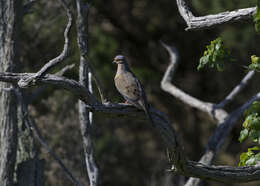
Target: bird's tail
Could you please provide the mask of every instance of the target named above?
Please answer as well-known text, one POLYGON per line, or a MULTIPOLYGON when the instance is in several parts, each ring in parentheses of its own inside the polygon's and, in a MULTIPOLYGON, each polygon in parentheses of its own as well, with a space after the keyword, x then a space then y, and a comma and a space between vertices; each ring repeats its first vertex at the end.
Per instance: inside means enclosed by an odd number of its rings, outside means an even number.
POLYGON ((144 110, 149 121, 150 121, 153 126, 155 126, 155 123, 151 115, 150 111, 150 107, 148 104, 146 105, 144 110))

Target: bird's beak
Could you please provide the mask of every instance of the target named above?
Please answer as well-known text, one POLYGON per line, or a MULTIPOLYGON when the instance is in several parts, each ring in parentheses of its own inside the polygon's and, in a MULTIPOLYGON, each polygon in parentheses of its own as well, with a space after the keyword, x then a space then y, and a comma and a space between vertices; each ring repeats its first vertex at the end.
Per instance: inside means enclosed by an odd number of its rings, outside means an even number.
POLYGON ((115 60, 114 62, 113 60, 112 64, 116 64, 115 60))

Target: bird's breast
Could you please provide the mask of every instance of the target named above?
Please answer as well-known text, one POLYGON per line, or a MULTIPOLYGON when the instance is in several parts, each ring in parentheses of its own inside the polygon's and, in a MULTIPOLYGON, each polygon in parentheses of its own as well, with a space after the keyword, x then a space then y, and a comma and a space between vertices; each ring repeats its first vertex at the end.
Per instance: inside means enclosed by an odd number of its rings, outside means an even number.
POLYGON ((140 93, 138 83, 135 78, 131 73, 121 73, 123 74, 118 74, 116 75, 114 81, 115 79, 115 85, 119 92, 125 97, 129 98, 131 100, 138 100, 140 97, 140 93))

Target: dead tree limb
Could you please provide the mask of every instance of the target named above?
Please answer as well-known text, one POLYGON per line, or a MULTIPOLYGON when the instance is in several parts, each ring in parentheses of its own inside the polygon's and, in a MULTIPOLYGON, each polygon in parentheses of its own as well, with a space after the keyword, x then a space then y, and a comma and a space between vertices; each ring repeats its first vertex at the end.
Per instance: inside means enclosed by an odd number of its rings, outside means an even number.
MULTIPOLYGON (((80 50, 80 56, 79 77, 79 81, 81 85, 85 87, 93 94, 92 83, 92 74, 89 67, 90 63, 86 61, 86 56, 88 56, 88 12, 89 10, 87 2, 80 0, 76 0, 77 8, 77 13, 78 17, 77 28, 78 42, 80 50), (85 57, 84 57, 82 52, 84 52, 85 57)), ((88 175, 90 186, 97 186, 99 182, 99 171, 95 161, 94 147, 93 142, 93 113, 87 108, 85 103, 79 100, 79 117, 81 132, 83 140, 83 144, 85 159, 88 175)), ((100 92, 101 98, 103 100, 102 92, 100 92)))
POLYGON ((64 0, 60 0, 62 4, 66 11, 68 18, 68 22, 64 32, 64 37, 65 41, 64 42, 64 46, 62 51, 58 56, 51 60, 42 67, 38 72, 34 74, 34 76, 27 77, 27 79, 21 79, 18 83, 19 87, 24 88, 25 88, 32 85, 30 84, 35 84, 39 77, 43 76, 49 72, 52 68, 56 66, 61 62, 65 60, 65 59, 68 55, 69 46, 70 42, 69 35, 72 25, 73 20, 73 16, 72 12, 69 7, 64 0))
POLYGON ((187 26, 186 30, 190 30, 207 29, 217 25, 221 25, 221 24, 239 21, 244 20, 250 20, 256 12, 256 7, 240 9, 232 11, 227 11, 212 15, 202 16, 198 17, 194 16, 185 0, 176 0, 178 8, 180 14, 186 22, 187 26))

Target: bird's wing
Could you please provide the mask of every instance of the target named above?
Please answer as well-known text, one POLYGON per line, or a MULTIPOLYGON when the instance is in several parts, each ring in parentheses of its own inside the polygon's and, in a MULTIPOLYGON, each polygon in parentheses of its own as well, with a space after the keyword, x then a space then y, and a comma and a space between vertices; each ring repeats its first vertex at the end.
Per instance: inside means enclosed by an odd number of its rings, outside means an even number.
POLYGON ((131 102, 135 102, 140 99, 142 93, 140 88, 140 84, 137 78, 130 72, 124 72, 126 73, 121 73, 121 74, 115 77, 115 84, 117 89, 123 97, 127 100, 131 102))

